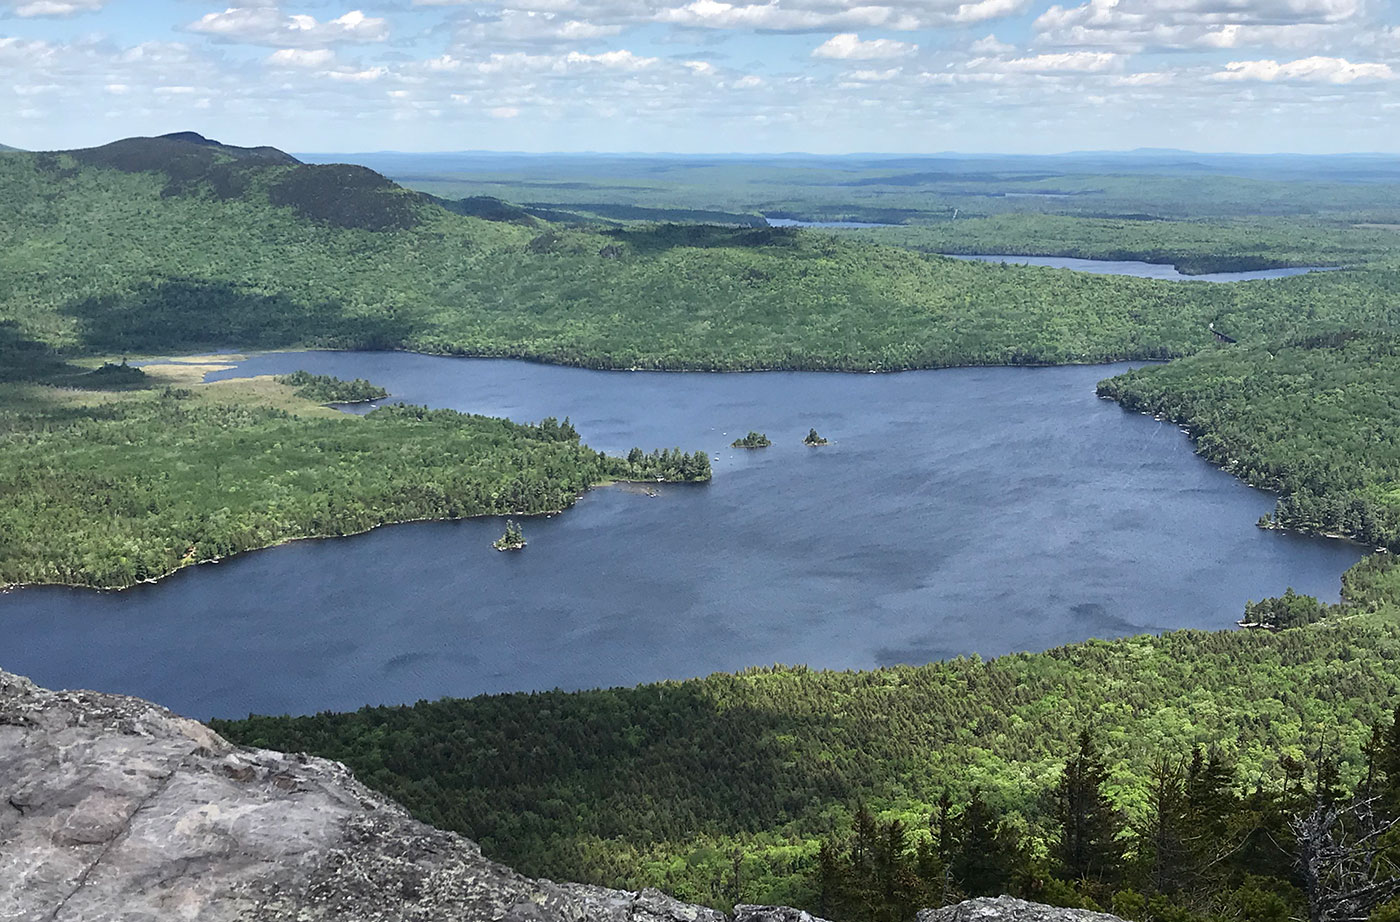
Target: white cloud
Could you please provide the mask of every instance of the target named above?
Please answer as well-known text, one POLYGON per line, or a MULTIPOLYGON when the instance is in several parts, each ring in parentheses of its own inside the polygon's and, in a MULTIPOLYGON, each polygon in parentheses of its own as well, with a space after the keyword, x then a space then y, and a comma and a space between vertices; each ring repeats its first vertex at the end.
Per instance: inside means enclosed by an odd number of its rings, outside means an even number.
POLYGON ((270 65, 281 67, 304 68, 323 68, 329 65, 335 58, 335 52, 329 49, 281 49, 268 56, 267 61, 270 65))
POLYGON ((362 11, 354 10, 334 19, 321 22, 309 15, 301 14, 286 15, 277 6, 257 6, 253 7, 231 7, 221 12, 209 13, 187 26, 187 30, 231 42, 303 47, 343 43, 384 41, 390 35, 386 19, 368 17, 362 11))
POLYGON ((493 107, 487 112, 491 117, 497 119, 514 119, 520 115, 520 108, 509 106, 493 107))
POLYGON ((1123 51, 1136 51, 1151 48, 1210 48, 1270 45, 1293 47, 1316 47, 1347 40, 1364 29, 1365 0, 1090 0, 1077 6, 1052 5, 1036 19, 1033 27, 1039 43, 1071 47, 1105 47, 1123 51))
POLYGON ((1115 77, 1112 82, 1115 86, 1130 87, 1139 87, 1164 85, 1173 82, 1173 75, 1165 72, 1139 72, 1139 73, 1120 75, 1115 77))
POLYGON ((456 37, 459 46, 486 47, 510 44, 537 44, 587 42, 616 35, 623 31, 623 25, 616 23, 605 24, 566 16, 558 12, 528 9, 505 9, 493 18, 484 18, 466 21, 458 26, 456 37))
POLYGON ((916 52, 919 45, 887 39, 878 39, 862 41, 856 33, 842 33, 832 37, 811 52, 811 56, 841 60, 881 60, 907 56, 916 52))
POLYGON ((1119 56, 1110 52, 1077 51, 1062 53, 1049 53, 997 62, 989 69, 1010 73, 1050 74, 1055 73, 1094 73, 1109 70, 1119 62, 1119 56))
POLYGON ((563 61, 566 66, 598 67, 625 70, 639 70, 650 67, 658 62, 658 57, 640 57, 627 50, 616 50, 595 54, 588 54, 577 52, 570 52, 564 56, 563 61))
POLYGON ((971 43, 969 49, 973 54, 983 56, 994 56, 1007 54, 1015 50, 1015 46, 999 41, 993 33, 971 43))
POLYGON ((1315 56, 1284 63, 1272 60, 1237 61, 1228 63, 1223 71, 1212 74, 1211 79, 1220 81, 1296 82, 1346 84, 1357 82, 1386 81, 1396 79, 1396 74, 1389 65, 1381 63, 1354 63, 1343 58, 1315 56))
POLYGON ((697 28, 802 32, 844 27, 877 27, 906 31, 919 28, 920 19, 911 13, 899 11, 893 7, 876 5, 834 6, 821 9, 808 9, 790 5, 785 6, 775 0, 770 3, 738 5, 718 0, 695 0, 683 6, 661 10, 653 18, 659 22, 697 28))
POLYGON ((857 82, 885 82, 896 79, 901 73, 901 68, 896 67, 883 70, 860 69, 850 72, 847 76, 849 80, 857 82))
POLYGON ((1019 14, 1029 6, 1029 0, 975 0, 975 2, 961 3, 950 17, 954 23, 975 23, 1019 14))
POLYGON ((380 66, 357 71, 349 70, 338 70, 322 71, 321 75, 337 81, 353 83, 364 83, 378 80, 386 76, 389 72, 387 68, 380 66))
POLYGON ((26 2, 2 4, 13 7, 16 15, 23 18, 52 17, 67 17, 87 12, 96 12, 104 7, 106 0, 28 0, 26 2))

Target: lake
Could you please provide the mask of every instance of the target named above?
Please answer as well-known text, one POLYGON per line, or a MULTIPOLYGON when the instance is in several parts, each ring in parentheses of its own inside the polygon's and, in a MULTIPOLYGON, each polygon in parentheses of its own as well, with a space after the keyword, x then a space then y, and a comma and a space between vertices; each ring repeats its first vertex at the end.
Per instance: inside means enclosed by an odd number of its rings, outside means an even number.
POLYGON ((985 254, 970 255, 943 254, 955 259, 1068 269, 1097 274, 1124 275, 1161 280, 1214 282, 1218 283, 1283 278, 1318 271, 1331 271, 1336 267, 1294 267, 1238 272, 1225 272, 1190 275, 1179 272, 1173 265, 1131 261, 1119 261, 1049 256, 1032 256, 985 254))
POLYGON ((806 221, 794 219, 775 218, 765 216, 766 223, 771 227, 786 227, 836 229, 864 229, 894 227, 899 225, 884 223, 877 223, 853 221, 806 221))
POLYGON ((6 635, 0 663, 49 687, 86 687, 141 695, 195 717, 313 711, 512 690, 624 685, 783 662, 846 669, 1048 648, 1069 642, 1184 627, 1229 628, 1248 600, 1295 589, 1335 601, 1341 572, 1363 555, 1357 546, 1257 529, 1274 500, 1200 460, 1179 429, 1095 398, 1095 382, 1128 366, 954 369, 881 375, 805 373, 707 374, 600 372, 510 361, 456 359, 400 353, 304 353, 255 356, 217 377, 307 371, 375 380, 400 400, 528 420, 569 415, 590 446, 608 451, 675 446, 716 455, 712 484, 599 488, 559 516, 524 520, 528 549, 503 555, 489 546, 502 530, 501 519, 401 525, 345 539, 300 542, 182 571, 165 581, 114 594, 44 586, 0 595, 6 635), (774 446, 751 452, 726 447, 751 428, 768 434, 774 446), (818 449, 800 444, 811 426, 833 442, 818 449))

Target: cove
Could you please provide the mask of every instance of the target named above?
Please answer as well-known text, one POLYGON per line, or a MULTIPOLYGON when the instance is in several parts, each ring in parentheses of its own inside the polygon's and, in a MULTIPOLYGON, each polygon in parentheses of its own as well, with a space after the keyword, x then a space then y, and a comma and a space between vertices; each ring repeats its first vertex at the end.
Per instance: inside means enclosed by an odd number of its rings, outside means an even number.
POLYGON ((524 520, 528 549, 507 555, 492 550, 501 519, 399 525, 351 538, 300 542, 184 570, 159 583, 113 594, 46 586, 0 594, 0 663, 49 687, 85 687, 141 695, 195 717, 314 711, 518 690, 626 685, 783 662, 826 668, 856 668, 1048 648, 1074 641, 1180 628, 1229 629, 1248 600, 1281 593, 1286 587, 1335 600, 1340 573, 1363 555, 1356 545, 1257 529, 1274 500, 1200 460, 1177 428, 1095 398, 1095 382, 1128 366, 957 369, 881 375, 802 373, 719 374, 601 372, 512 361, 458 359, 399 353, 305 353, 258 355, 215 377, 307 371, 375 381, 404 401, 528 420, 569 415, 589 445, 605 451, 677 446, 718 456, 710 485, 597 488, 560 516, 524 520), (750 428, 767 433, 774 445, 754 452, 727 447, 750 428), (811 426, 832 441, 819 449, 800 444, 811 426))
POLYGON ((1067 269, 1089 273, 1131 276, 1150 279, 1180 281, 1199 281, 1219 283, 1282 278, 1320 271, 1334 271, 1336 267, 1293 267, 1237 272, 1224 272, 1189 275, 1179 272, 1173 265, 1133 261, 1119 261, 1050 256, 1030 256, 995 254, 943 254, 954 259, 1067 269))

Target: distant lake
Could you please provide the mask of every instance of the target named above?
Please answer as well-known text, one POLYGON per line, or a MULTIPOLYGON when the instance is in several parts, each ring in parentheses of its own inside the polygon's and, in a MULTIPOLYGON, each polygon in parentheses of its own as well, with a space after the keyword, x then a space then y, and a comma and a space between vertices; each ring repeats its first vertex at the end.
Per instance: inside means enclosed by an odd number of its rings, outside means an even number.
POLYGON ((987 254, 969 255, 943 254, 955 259, 1068 269, 1090 273, 1133 276, 1143 278, 1180 281, 1230 282, 1290 277, 1316 271, 1331 271, 1332 267, 1294 267, 1238 272, 1226 272, 1189 275, 1179 272, 1173 265, 1131 261, 1117 261, 1048 256, 1030 256, 987 254))
POLYGON ((1095 382, 1128 366, 956 369, 883 375, 806 373, 710 374, 600 372, 510 361, 458 359, 399 353, 304 353, 256 356, 215 377, 308 371, 376 381, 404 401, 528 420, 569 415, 590 446, 616 453, 639 446, 702 448, 716 457, 711 484, 598 489, 560 516, 524 520, 528 549, 515 555, 491 550, 501 519, 401 525, 346 539, 300 542, 186 570, 160 583, 115 594, 43 587, 0 595, 4 666, 51 687, 84 687, 141 695, 196 717, 313 711, 512 690, 626 685, 783 662, 842 669, 925 662, 975 652, 984 656, 1172 628, 1230 628, 1249 600, 1294 589, 1335 601, 1341 572, 1363 555, 1355 545, 1261 530, 1254 523, 1275 501, 1197 458, 1179 429, 1095 398, 1095 382), (750 428, 769 434, 773 447, 750 452, 727 447, 750 428), (833 441, 820 449, 800 444, 810 426, 833 441))
POLYGON ((765 216, 765 220, 770 227, 790 227, 836 229, 859 229, 882 228, 900 226, 895 224, 845 221, 804 221, 792 219, 772 218, 765 216))

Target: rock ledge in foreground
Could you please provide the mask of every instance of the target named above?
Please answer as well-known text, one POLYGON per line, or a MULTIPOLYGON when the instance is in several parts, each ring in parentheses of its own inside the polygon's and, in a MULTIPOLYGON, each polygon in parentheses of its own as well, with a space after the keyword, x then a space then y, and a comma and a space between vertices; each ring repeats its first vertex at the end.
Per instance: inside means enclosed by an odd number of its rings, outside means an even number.
MULTIPOLYGON (((192 919, 201 922, 602 922, 729 922, 721 912, 680 902, 652 889, 633 892, 531 879, 485 858, 471 840, 418 823, 403 808, 362 786, 339 762, 234 746, 203 725, 139 699, 84 691, 50 692, 21 677, 0 671, 0 919, 16 922, 78 922, 192 919)), ((920 915, 920 922, 1104 922, 1115 918, 1004 899, 975 901, 920 915)), ((734 922, 823 922, 807 913, 781 907, 738 906, 734 922)))

